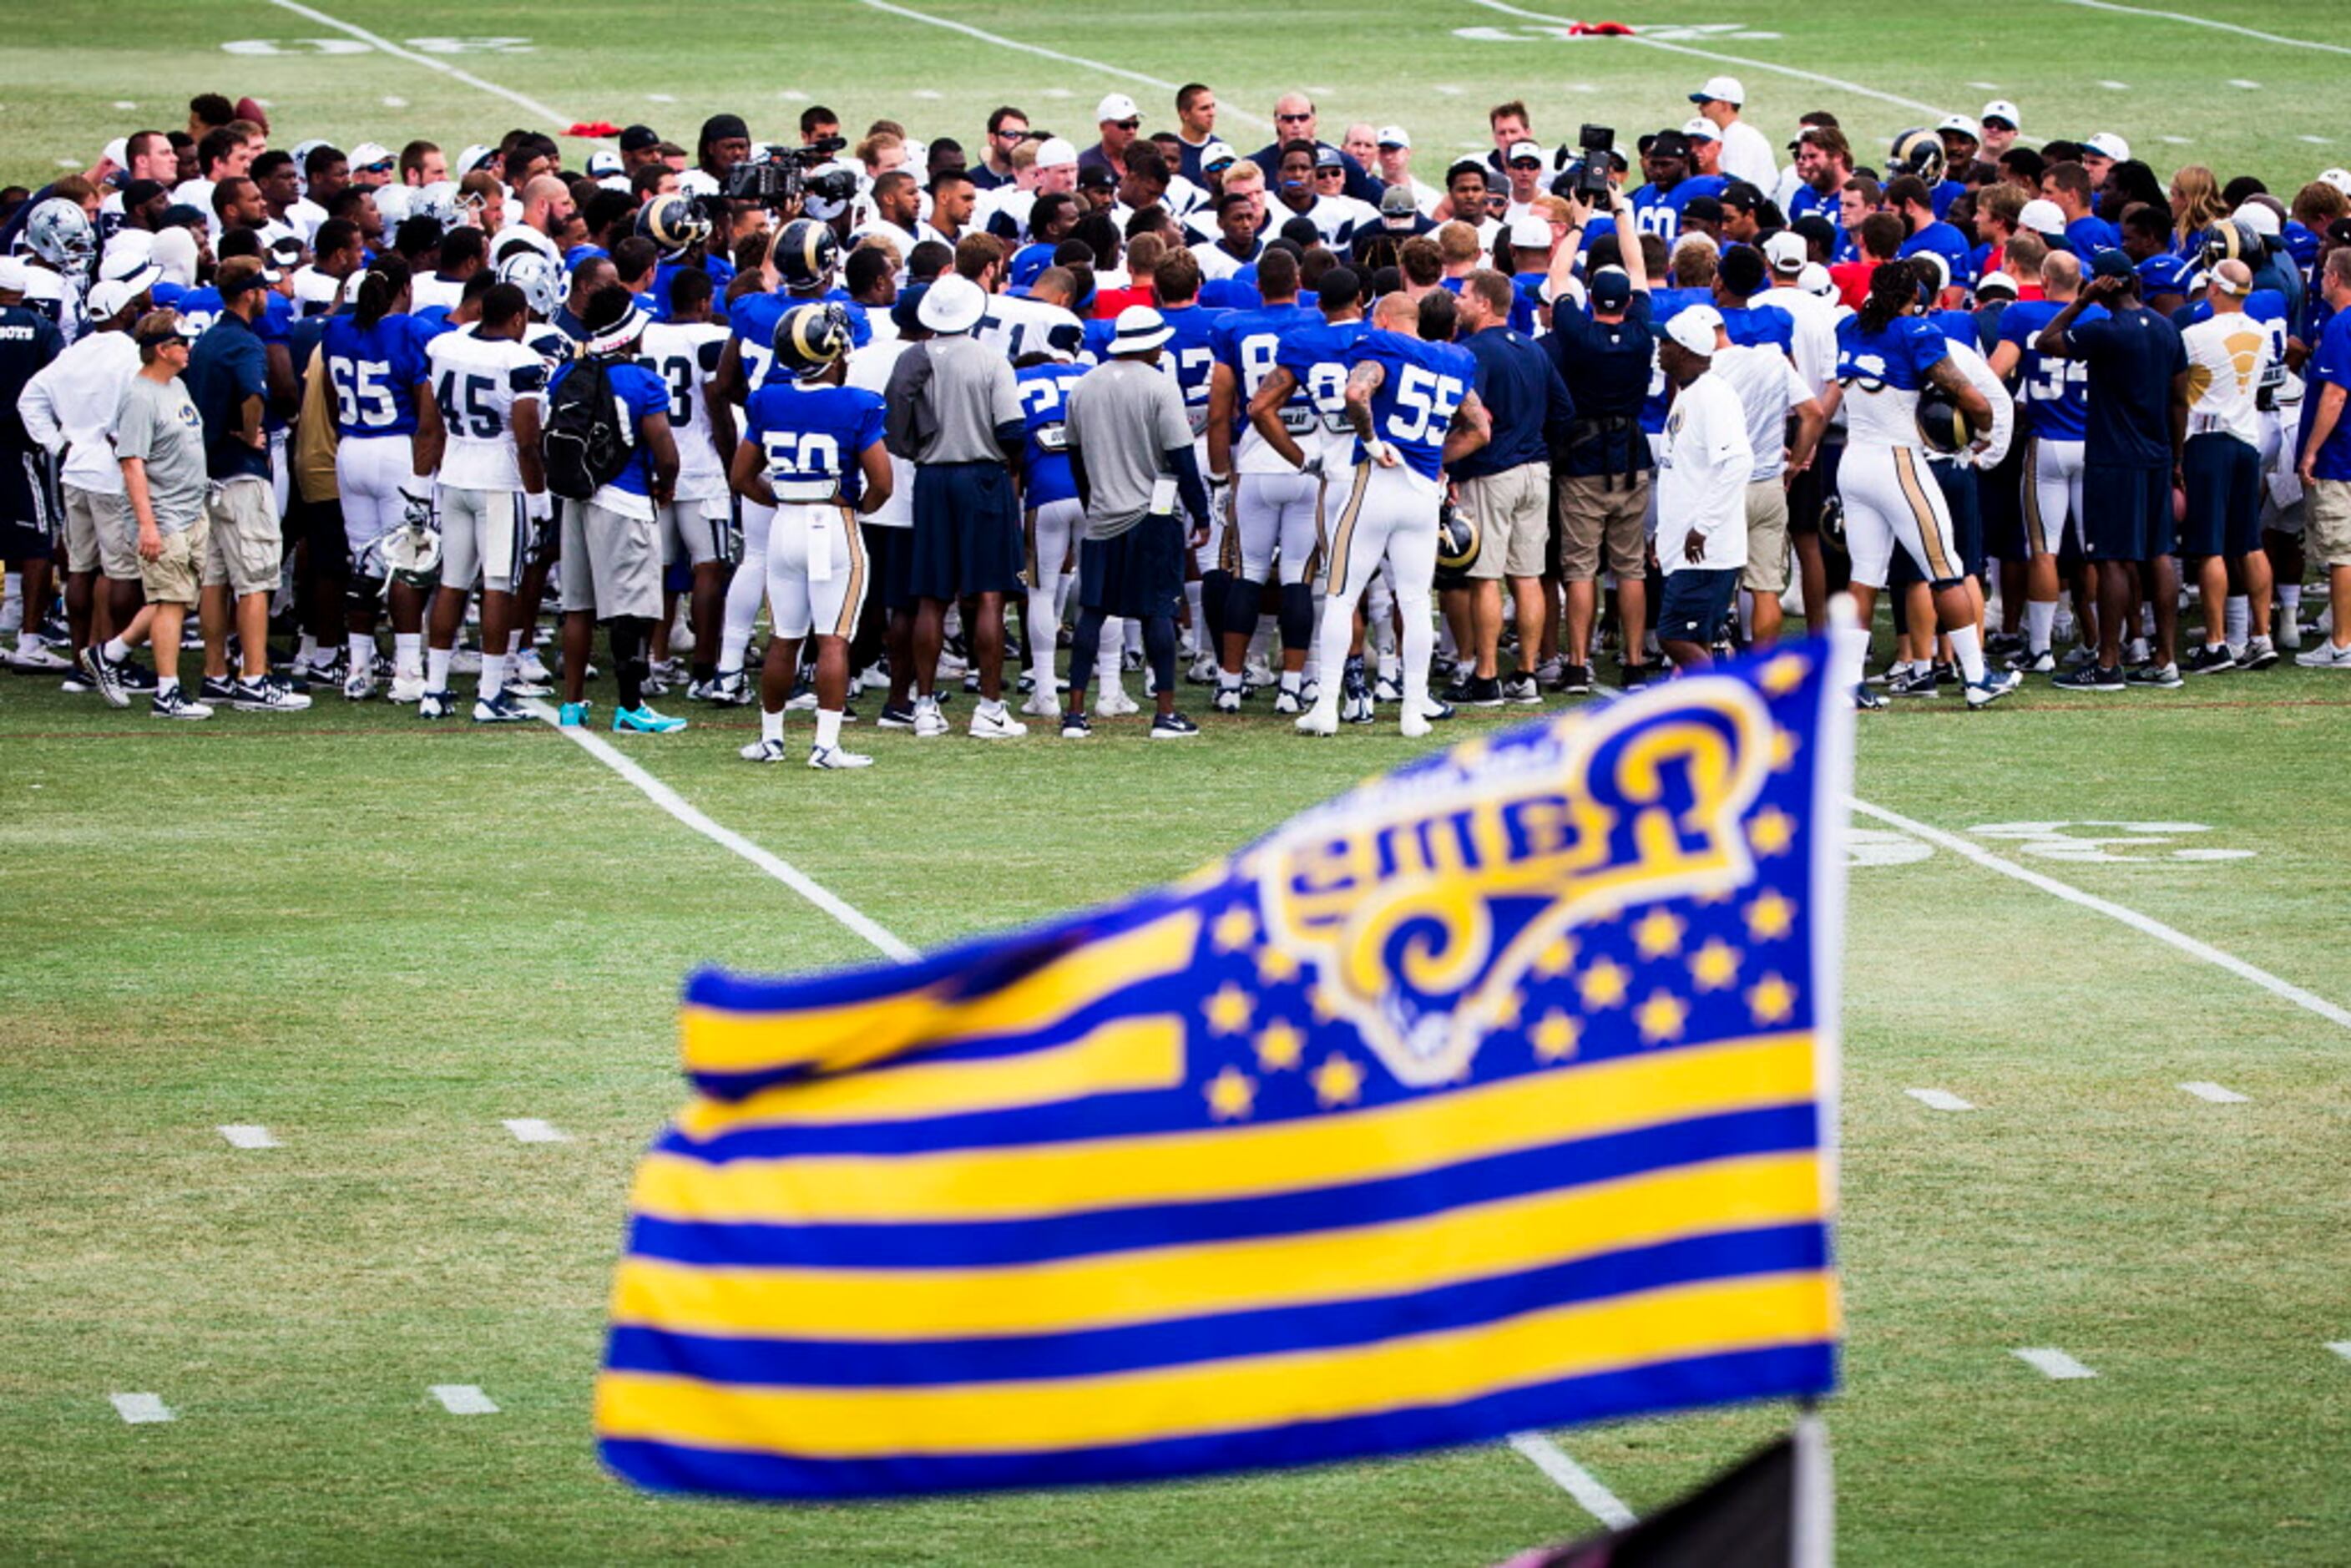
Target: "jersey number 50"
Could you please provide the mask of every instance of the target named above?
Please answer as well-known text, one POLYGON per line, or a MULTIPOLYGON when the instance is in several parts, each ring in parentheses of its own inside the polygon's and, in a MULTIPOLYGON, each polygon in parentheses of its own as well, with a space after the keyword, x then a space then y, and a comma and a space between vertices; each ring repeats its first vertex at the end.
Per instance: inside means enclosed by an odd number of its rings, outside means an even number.
POLYGON ((770 432, 765 435, 763 444, 770 475, 781 477, 831 477, 840 473, 840 449, 835 436, 822 433, 770 432))

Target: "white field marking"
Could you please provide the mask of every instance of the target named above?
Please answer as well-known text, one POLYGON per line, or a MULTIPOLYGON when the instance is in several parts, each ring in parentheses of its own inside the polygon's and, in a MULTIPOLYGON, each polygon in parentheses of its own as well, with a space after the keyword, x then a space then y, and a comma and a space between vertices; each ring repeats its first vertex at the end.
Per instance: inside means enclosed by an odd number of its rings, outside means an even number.
POLYGON ((1846 864, 1851 868, 1911 863, 1928 858, 1933 852, 1932 846, 1889 830, 1860 828, 1849 828, 1845 835, 1846 864))
POLYGON ((449 1414, 456 1416, 496 1415, 500 1409, 477 1385, 430 1385, 429 1392, 449 1414))
POLYGON ((2217 1103, 2242 1103, 2248 1102, 2249 1097, 2214 1082, 2198 1081, 2183 1082, 2178 1085, 2179 1089, 2207 1102, 2217 1103))
POLYGON ((68 170, 78 170, 85 167, 79 159, 68 157, 59 157, 55 162, 57 168, 68 170))
POLYGON ((1043 89, 1040 96, 1050 99, 1070 99, 1075 95, 1069 89, 1056 87, 1043 89))
POLYGON ((2244 78, 2231 78, 2227 85, 2248 90, 2260 90, 2262 83, 2244 78))
POLYGON ((1907 1088, 1903 1092, 1932 1109, 1946 1112, 1965 1112, 1978 1109, 1972 1103, 1949 1092, 1936 1088, 1907 1088))
POLYGON ((2130 90, 2128 84, 2118 80, 2107 79, 2101 79, 2095 84, 2107 90, 2125 91, 2130 90))
POLYGON ((507 100, 544 120, 560 124, 571 124, 575 119, 523 94, 495 83, 434 57, 405 47, 295 0, 270 0, 271 4, 325 26, 331 27, 393 57, 442 74, 462 83, 507 100))
POLYGON ((2327 1343, 2325 1348, 2346 1360, 2351 1362, 2351 1341, 2327 1343))
POLYGON ((175 1419, 175 1415, 158 1396, 151 1393, 115 1393, 108 1396, 116 1412, 125 1423, 136 1425, 170 1422, 175 1419))
POLYGON ((925 89, 912 89, 909 95, 912 99, 925 100, 939 100, 944 96, 936 90, 925 89))
MULTIPOLYGON (((1144 73, 1007 37, 965 23, 949 20, 885 0, 860 0, 861 4, 890 15, 965 35, 983 42, 1174 92, 1181 85, 1144 73)), ((1220 104, 1219 114, 1264 129, 1270 129, 1272 121, 1227 104, 1220 104)))
POLYGON ((135 110, 138 107, 137 103, 130 100, 114 100, 111 107, 119 110, 135 110))
POLYGON ((2309 144, 2319 145, 2331 145, 2331 138, 2307 133, 2299 134, 2298 140, 2309 144))
MULTIPOLYGON (((1782 75, 1940 117, 1949 112, 1946 109, 1826 75, 1770 62, 1644 37, 1636 32, 1625 41, 1661 50, 1782 75)), ((1529 10, 1497 0, 1468 0, 1472 4, 1505 14, 1559 25, 1571 20, 1553 14, 1529 10)))
POLYGON ((1854 810, 1975 861, 1980 864, 2077 905, 2098 913, 2233 974, 2338 1026, 2351 1030, 2351 1010, 2144 914, 2088 893, 2001 857, 1968 840, 1855 798, 1849 802, 1854 810))
POLYGON ((785 101, 808 101, 811 95, 797 89, 786 89, 778 92, 778 99, 785 101))
POLYGON ((1442 96, 1455 97, 1461 96, 1465 90, 1459 86, 1453 84, 1436 84, 1431 89, 1442 96))
POLYGON ((2168 144, 2183 146, 2192 144, 2189 138, 2168 134, 2159 137, 2160 141, 2168 144))
POLYGON ((1335 96, 1337 91, 1336 88, 1322 85, 1309 85, 1301 89, 1311 96, 1319 97, 1335 96))
POLYGON ((544 1144, 568 1142, 570 1136, 545 1120, 538 1118, 514 1118, 504 1120, 503 1124, 518 1141, 528 1144, 544 1144))
POLYGON ((2062 1350, 2052 1348, 2019 1348, 2010 1353, 2053 1380, 2079 1380, 2097 1377, 2096 1372, 2062 1350))
POLYGON ((528 699, 521 706, 611 768, 683 824, 748 861, 797 893, 889 957, 904 962, 917 956, 914 950, 891 932, 778 856, 710 819, 608 742, 583 727, 565 728, 557 724, 557 712, 542 701, 528 699))
POLYGON ((255 1124, 222 1124, 215 1130, 235 1147, 242 1149, 263 1149, 281 1146, 280 1140, 265 1126, 255 1124))
POLYGON ((409 101, 403 98, 393 96, 386 96, 381 100, 385 108, 399 109, 407 107, 409 101))
POLYGON ((1965 85, 1976 89, 1995 92, 2001 90, 2000 84, 1981 81, 1972 81, 1965 85))
POLYGON ((1510 1436, 1509 1446, 1531 1462, 1596 1520, 1612 1529, 1623 1529, 1636 1522, 1636 1516, 1617 1496, 1544 1435, 1529 1432, 1510 1436))
POLYGON ((2106 0, 2063 0, 2067 3, 2093 9, 2150 18, 2228 32, 2265 42, 2304 49, 2314 49, 2351 56, 2351 46, 2288 37, 2227 22, 2166 10, 2144 8, 2106 0))
POLYGON ((676 99, 674 95, 664 93, 649 93, 645 95, 647 102, 661 103, 674 103, 676 99))

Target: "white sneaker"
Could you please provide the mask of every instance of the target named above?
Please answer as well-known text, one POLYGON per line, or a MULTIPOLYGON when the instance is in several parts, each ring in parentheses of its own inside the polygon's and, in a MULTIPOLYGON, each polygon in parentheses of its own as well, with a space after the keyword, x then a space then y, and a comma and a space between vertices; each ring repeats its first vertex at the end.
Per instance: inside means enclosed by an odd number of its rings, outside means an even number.
POLYGON ((1273 706, 1273 713, 1283 716, 1293 716, 1303 712, 1306 706, 1301 693, 1284 688, 1278 693, 1273 706))
POLYGON ((50 648, 46 640, 37 636, 27 636, 20 639, 8 662, 14 670, 26 673, 39 673, 68 670, 74 667, 72 662, 59 655, 50 648))
POLYGON ((1417 738, 1425 737, 1432 732, 1433 727, 1429 719, 1422 714, 1412 712, 1408 708, 1399 715, 1399 732, 1406 738, 1417 738))
POLYGON ((1277 685, 1277 679, 1265 657, 1259 656, 1246 661, 1242 674, 1244 688, 1253 691, 1277 685))
POLYGON ((1402 701, 1402 688, 1399 677, 1381 673, 1377 677, 1374 689, 1374 700, 1380 703, 1395 703, 1402 701))
POLYGON ((812 746, 807 759, 807 767, 818 769, 851 769, 870 767, 873 761, 870 756, 851 752, 838 747, 812 746))
POLYGON ((1011 717, 1001 703, 981 704, 976 708, 970 722, 968 733, 972 737, 988 739, 1015 738, 1025 736, 1028 732, 1026 725, 1011 717))
POLYGON ((779 763, 787 760, 789 753, 784 742, 778 739, 761 738, 738 748, 738 756, 747 761, 769 764, 779 763))
POLYGON ((2319 642, 2313 648, 2298 654, 2294 662, 2299 667, 2341 670, 2351 670, 2351 646, 2338 646, 2327 640, 2319 642))
POLYGON ((371 669, 354 667, 343 683, 343 694, 348 700, 357 702, 368 700, 374 695, 376 685, 371 669))
POLYGON ((937 705, 934 701, 918 703, 914 715, 914 734, 918 738, 930 738, 946 736, 950 732, 950 726, 937 705))
POLYGON ((943 649, 939 656, 935 677, 940 680, 957 679, 967 674, 968 667, 965 660, 949 650, 943 649))
POLYGON ((1095 717, 1132 716, 1140 711, 1137 703, 1120 689, 1113 687, 1101 695, 1092 710, 1095 717))
POLYGON ((2302 629, 2298 622, 2298 613, 2291 614, 2281 612, 2273 620, 2273 641, 2278 649, 2288 652, 2298 650, 2302 645, 2303 639, 2302 629))
POLYGON ((804 691, 797 693, 788 699, 785 708, 786 712, 815 712, 820 704, 817 693, 811 687, 804 691))
POLYGON ((461 648, 453 652, 450 668, 453 674, 476 674, 480 673, 483 655, 477 648, 461 648))
POLYGON ((509 679, 518 678, 534 684, 551 685, 554 677, 535 648, 525 648, 515 659, 510 667, 509 679))
POLYGON ((1336 735, 1338 727, 1338 716, 1334 706, 1319 702, 1296 720, 1294 726, 1297 732, 1304 735, 1326 737, 1336 735))
POLYGON ((1021 705, 1020 712, 1028 716, 1050 720, 1060 718, 1061 711, 1058 698, 1050 693, 1033 692, 1021 705))
POLYGON ((390 689, 390 700, 401 704, 414 704, 421 701, 426 691, 424 677, 421 673, 410 673, 395 672, 390 689))
POLYGON ((1194 657, 1187 674, 1187 678, 1193 685, 1211 685, 1215 683, 1219 667, 1217 660, 1212 654, 1203 652, 1194 657))

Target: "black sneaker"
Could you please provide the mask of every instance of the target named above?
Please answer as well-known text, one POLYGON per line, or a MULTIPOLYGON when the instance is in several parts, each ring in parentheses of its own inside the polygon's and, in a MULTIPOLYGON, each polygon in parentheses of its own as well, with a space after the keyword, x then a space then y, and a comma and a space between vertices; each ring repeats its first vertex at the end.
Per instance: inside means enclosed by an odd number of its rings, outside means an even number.
POLYGON ((1620 665, 1620 684, 1623 690, 1629 691, 1646 687, 1652 679, 1652 670, 1646 663, 1620 665))
POLYGON ((1148 737, 1153 740, 1186 738, 1196 737, 1200 733, 1197 725, 1179 712, 1155 716, 1148 737))
POLYGON ((1458 684, 1461 695, 1457 696, 1450 687, 1444 695, 1447 703, 1482 708, 1500 707, 1503 704, 1504 695, 1499 678, 1492 676, 1472 676, 1458 684))
POLYGON ((1593 673, 1591 665, 1567 663, 1562 666, 1560 674, 1552 688, 1555 692, 1573 695, 1588 695, 1592 689, 1593 673))
POLYGON ((1855 709, 1861 712, 1882 711, 1891 706, 1886 697, 1865 684, 1860 684, 1854 688, 1853 698, 1855 709))
POLYGON ((2225 645, 2215 647, 2208 644, 2197 646, 2179 665, 2184 674, 2192 675, 2220 673, 2239 668, 2239 663, 2225 645))
POLYGON ((2051 684, 2054 689, 2072 692, 2110 692, 2126 690, 2126 682, 2121 669, 2101 667, 2093 661, 2077 669, 2062 673, 2053 677, 2051 684))
POLYGON ((897 730, 912 730, 915 724, 915 716, 912 707, 889 705, 885 703, 877 719, 878 727, 897 730))
POLYGON ((1992 633, 1984 640, 1984 652, 1988 662, 2008 660, 2022 654, 2027 651, 2026 640, 2021 633, 1992 633))
POLYGON ((230 678, 205 676, 201 683, 199 700, 204 703, 227 703, 234 699, 236 683, 230 678))
POLYGON ((2125 681, 2128 686, 2164 689, 2178 689, 2185 684, 2177 663, 2156 665, 2150 662, 2128 672, 2125 681))
POLYGON ((1936 669, 1931 667, 1925 669, 1913 669, 1889 680, 1886 687, 1887 695, 1898 697, 1934 697, 1939 695, 1939 680, 1936 669))
POLYGON ((1531 674, 1520 673, 1503 684, 1501 695, 1504 700, 1514 705, 1534 705, 1541 702, 1539 684, 1531 674))
POLYGON ((152 694, 158 690, 159 681, 152 668, 134 660, 127 660, 111 667, 116 671, 123 689, 130 693, 152 694))
POLYGON ((1060 733, 1063 739, 1081 739, 1090 737, 1092 732, 1089 718, 1083 712, 1066 712, 1061 720, 1060 733))

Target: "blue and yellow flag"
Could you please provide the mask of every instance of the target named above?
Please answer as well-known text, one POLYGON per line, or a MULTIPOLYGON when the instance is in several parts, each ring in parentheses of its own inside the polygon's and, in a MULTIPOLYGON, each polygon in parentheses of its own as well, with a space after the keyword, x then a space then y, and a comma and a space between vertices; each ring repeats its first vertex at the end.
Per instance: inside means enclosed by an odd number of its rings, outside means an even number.
POLYGON ((603 1458, 646 1487, 774 1498, 819 1498, 1137 1479, 1426 1448, 1533 1427, 1831 1388, 1839 1313, 1829 1246, 1836 981, 1851 709, 1824 643, 1806 644, 1467 743, 1357 788, 1182 883, 1045 926, 893 966, 787 981, 696 974, 686 986, 682 1041, 697 1096, 642 1160, 595 1411, 603 1458))

